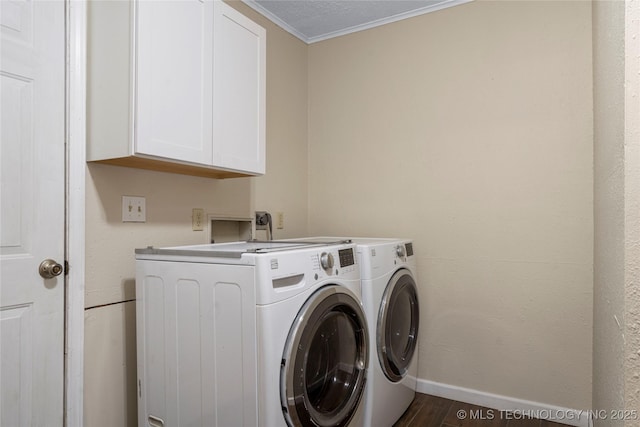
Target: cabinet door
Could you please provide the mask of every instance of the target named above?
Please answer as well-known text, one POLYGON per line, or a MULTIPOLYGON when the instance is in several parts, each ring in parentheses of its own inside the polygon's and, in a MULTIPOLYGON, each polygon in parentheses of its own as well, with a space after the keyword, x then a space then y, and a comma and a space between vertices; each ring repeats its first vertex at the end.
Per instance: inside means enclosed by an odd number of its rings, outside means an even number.
POLYGON ((135 127, 134 135, 135 153, 162 157, 196 163, 211 165, 212 115, 212 77, 213 2, 208 0, 171 0, 167 1, 140 1, 136 3, 136 55, 137 65, 135 79, 136 90, 135 127))
POLYGON ((265 173, 265 134, 266 32, 263 28, 221 1, 215 3, 214 17, 213 76, 213 119, 213 165, 220 167, 259 174, 265 173))

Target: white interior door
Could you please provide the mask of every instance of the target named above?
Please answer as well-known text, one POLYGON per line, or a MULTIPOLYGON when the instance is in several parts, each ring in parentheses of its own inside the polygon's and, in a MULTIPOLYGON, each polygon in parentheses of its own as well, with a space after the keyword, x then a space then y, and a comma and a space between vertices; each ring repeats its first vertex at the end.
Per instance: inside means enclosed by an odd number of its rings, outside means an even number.
POLYGON ((63 265, 64 254, 65 158, 65 5, 64 1, 24 0, 0 0, 1 57, 0 62, 1 203, 0 254, 0 426, 59 426, 63 425, 64 274, 46 280, 38 273, 42 260, 51 259, 63 265))

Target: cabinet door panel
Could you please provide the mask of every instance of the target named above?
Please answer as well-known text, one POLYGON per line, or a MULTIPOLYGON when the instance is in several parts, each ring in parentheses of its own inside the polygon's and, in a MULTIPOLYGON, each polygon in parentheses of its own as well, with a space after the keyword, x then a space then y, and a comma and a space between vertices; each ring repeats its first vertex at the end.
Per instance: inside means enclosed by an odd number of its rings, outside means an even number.
POLYGON ((153 418, 163 420, 165 426, 204 426, 208 427, 257 426, 257 414, 256 305, 254 271, 252 267, 215 264, 137 260, 136 265, 136 282, 137 372, 140 390, 138 401, 138 426, 148 426, 153 418))
POLYGON ((235 10, 221 2, 216 2, 214 14, 213 78, 214 82, 213 91, 214 110, 213 159, 214 165, 230 169, 248 171, 260 174, 265 173, 265 99, 266 33, 264 29, 235 10))
POLYGON ((212 61, 211 57, 212 39, 213 3, 209 1, 188 0, 144 1, 137 2, 137 71, 135 79, 137 98, 136 112, 135 147, 136 154, 145 154, 203 164, 211 165, 212 115, 212 61))

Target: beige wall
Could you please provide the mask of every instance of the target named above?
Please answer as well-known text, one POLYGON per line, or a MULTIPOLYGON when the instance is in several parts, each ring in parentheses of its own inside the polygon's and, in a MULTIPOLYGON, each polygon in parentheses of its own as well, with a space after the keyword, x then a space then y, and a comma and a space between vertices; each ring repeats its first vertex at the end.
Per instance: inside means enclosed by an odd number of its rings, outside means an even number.
POLYGON ((591 407, 593 202, 592 197, 592 111, 591 2, 475 2, 309 46, 309 230, 311 234, 406 236, 415 239, 422 310, 419 376, 426 380, 570 408, 591 407))
MULTIPOLYGON (((640 293, 637 288, 640 278, 640 79, 637 72, 640 67, 640 47, 638 22, 640 18, 640 6, 632 2, 595 1, 593 8, 594 73, 594 209, 595 234, 594 269, 593 408, 603 410, 637 410, 640 406, 640 397, 637 392, 640 388, 640 355, 636 352, 640 345, 640 293)), ((636 426, 637 420, 618 421, 610 419, 595 421, 596 426, 636 426)))
POLYGON ((265 27, 267 31, 267 172, 266 177, 217 180, 94 164, 88 165, 86 191, 86 279, 85 346, 85 425, 94 427, 136 425, 135 356, 135 272, 134 249, 139 247, 204 243, 208 241, 207 231, 191 231, 191 208, 204 208, 206 213, 227 217, 250 217, 255 209, 285 212, 285 229, 274 232, 276 238, 306 233, 307 209, 307 184, 306 45, 241 4, 232 4, 265 27), (121 223, 121 199, 122 195, 146 196, 147 223, 121 223))
POLYGON ((123 303, 85 310, 85 351, 86 355, 84 387, 85 398, 84 407, 84 426, 137 426, 136 364, 135 301, 123 303))
MULTIPOLYGON (((280 230, 273 227, 273 238, 285 238, 303 235, 307 232, 307 131, 307 45, 250 8, 240 1, 231 1, 231 5, 267 29, 267 81, 267 168, 265 176, 253 179, 253 203, 256 210, 268 211, 274 215, 277 211, 284 213, 284 228, 280 230)), ((257 232, 257 238, 266 238, 265 232, 257 232)))

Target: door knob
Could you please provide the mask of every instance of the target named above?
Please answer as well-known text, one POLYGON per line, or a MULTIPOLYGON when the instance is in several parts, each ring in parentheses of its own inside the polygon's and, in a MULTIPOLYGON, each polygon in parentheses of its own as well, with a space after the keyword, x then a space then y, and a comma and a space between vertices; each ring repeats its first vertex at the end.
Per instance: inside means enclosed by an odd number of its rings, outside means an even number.
POLYGON ((46 259, 40 264, 39 269, 39 273, 43 278, 48 279, 58 276, 63 272, 63 266, 54 261, 50 259, 46 259))

